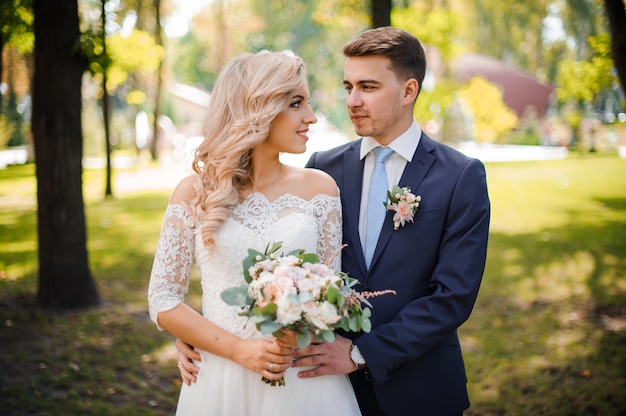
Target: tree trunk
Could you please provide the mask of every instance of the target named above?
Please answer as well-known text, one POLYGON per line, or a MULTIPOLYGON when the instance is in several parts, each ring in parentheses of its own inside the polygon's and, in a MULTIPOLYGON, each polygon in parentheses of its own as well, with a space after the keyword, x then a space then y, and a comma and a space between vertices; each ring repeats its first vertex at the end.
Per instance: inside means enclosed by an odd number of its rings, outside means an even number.
POLYGON ((372 24, 373 28, 388 26, 391 24, 390 19, 390 15, 392 7, 392 0, 371 0, 372 24))
MULTIPOLYGON (((160 60, 156 75, 157 77, 156 88, 154 100, 153 127, 153 139, 151 143, 151 154, 152 160, 157 161, 159 154, 159 143, 160 139, 159 134, 159 124, 158 124, 160 109, 160 104, 162 88, 162 60, 160 60)), ((158 46, 163 46, 161 31, 161 16, 160 14, 161 4, 160 0, 154 0, 154 6, 156 15, 155 17, 156 21, 155 26, 155 41, 158 46)))
POLYGON ((623 0, 604 0, 605 7, 611 33, 611 53, 618 76, 622 89, 623 93, 626 94, 626 14, 625 5, 623 0))
MULTIPOLYGON (((107 87, 107 80, 108 64, 103 70, 102 86, 103 90, 102 97, 103 120, 105 136, 106 171, 105 180, 105 197, 112 197, 112 149, 110 137, 110 132, 109 99, 107 87)), ((101 0, 101 11, 103 56, 107 56, 106 41, 106 0, 101 0)))
POLYGON ((79 44, 78 0, 51 1, 47 0, 34 0, 35 66, 34 64, 32 131, 35 145, 38 209, 39 281, 37 300, 41 306, 63 309, 92 306, 99 304, 99 295, 89 268, 86 244, 86 229, 82 188, 82 162, 81 84, 86 62, 77 48, 79 44))
MULTIPOLYGON (((0 29, 0 83, 2 82, 3 76, 3 59, 2 59, 4 47, 4 35, 0 29)), ((4 112, 3 111, 2 102, 3 94, 0 93, 0 113, 4 112)))

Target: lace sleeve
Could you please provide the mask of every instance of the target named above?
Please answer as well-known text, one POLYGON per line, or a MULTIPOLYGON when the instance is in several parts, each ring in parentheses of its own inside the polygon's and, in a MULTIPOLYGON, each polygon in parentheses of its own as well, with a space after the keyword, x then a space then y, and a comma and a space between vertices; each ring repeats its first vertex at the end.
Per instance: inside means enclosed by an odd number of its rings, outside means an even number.
POLYGON ((321 262, 325 263, 330 259, 332 259, 330 266, 337 270, 341 270, 341 255, 340 250, 342 242, 342 224, 341 203, 339 197, 330 197, 326 195, 315 199, 314 204, 318 226, 318 246, 317 244, 318 253, 321 262))
POLYGON ((169 204, 165 213, 149 283, 148 294, 149 313, 152 320, 156 323, 159 330, 164 330, 157 323, 158 313, 169 310, 184 301, 184 296, 187 292, 194 255, 194 226, 190 213, 184 209, 182 205, 176 204, 169 204))

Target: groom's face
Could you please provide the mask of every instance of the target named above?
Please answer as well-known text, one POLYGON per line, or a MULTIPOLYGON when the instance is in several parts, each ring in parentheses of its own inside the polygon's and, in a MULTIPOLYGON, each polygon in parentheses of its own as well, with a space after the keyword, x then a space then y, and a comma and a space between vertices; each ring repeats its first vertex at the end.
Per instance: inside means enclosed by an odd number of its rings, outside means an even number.
POLYGON ((346 105, 357 136, 371 136, 383 145, 387 145, 406 130, 406 126, 399 122, 405 110, 404 102, 406 101, 403 84, 392 70, 391 61, 387 57, 372 55, 373 56, 353 57, 347 58, 344 68, 344 87, 346 91, 346 105))

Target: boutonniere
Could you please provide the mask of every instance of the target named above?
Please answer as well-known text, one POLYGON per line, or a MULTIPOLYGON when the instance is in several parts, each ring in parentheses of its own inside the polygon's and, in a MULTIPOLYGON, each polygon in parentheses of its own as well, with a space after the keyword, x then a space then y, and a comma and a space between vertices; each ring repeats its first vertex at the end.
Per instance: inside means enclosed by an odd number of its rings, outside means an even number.
POLYGON ((413 222, 414 215, 417 211, 421 200, 421 196, 412 194, 410 187, 401 187, 395 184, 392 189, 387 193, 388 197, 388 201, 383 203, 388 210, 395 211, 393 218, 394 224, 394 230, 398 230, 400 226, 404 226, 406 222, 413 222))

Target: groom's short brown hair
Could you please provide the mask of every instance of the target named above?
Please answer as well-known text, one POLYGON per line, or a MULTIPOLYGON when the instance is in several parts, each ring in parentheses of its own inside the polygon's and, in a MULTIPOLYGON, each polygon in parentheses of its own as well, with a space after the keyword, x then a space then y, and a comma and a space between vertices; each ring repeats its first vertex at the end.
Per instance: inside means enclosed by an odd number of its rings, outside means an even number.
POLYGON ((392 65, 392 69, 397 76, 404 79, 415 78, 418 82, 420 89, 426 72, 426 60, 424 50, 419 40, 412 34, 404 30, 388 26, 368 30, 362 33, 344 45, 343 50, 343 54, 347 57, 360 57, 374 55, 384 56, 390 59, 392 65))

